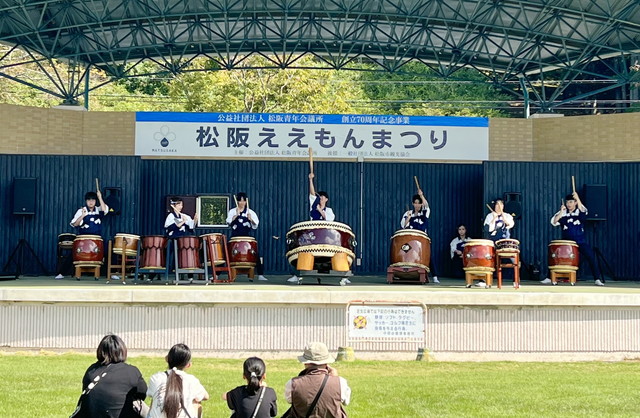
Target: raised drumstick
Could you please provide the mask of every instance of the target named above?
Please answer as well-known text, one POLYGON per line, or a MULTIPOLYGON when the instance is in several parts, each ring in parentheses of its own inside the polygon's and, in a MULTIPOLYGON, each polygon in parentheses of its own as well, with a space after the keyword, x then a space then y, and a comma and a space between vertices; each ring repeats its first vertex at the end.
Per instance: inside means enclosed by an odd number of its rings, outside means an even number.
POLYGON ((575 181, 575 177, 573 176, 571 176, 572 182, 572 189, 573 193, 576 193, 575 181))
POLYGON ((95 178, 96 187, 96 191, 97 193, 100 189, 99 184, 99 179, 97 178, 95 178))
POLYGON ((314 173, 313 155, 313 152, 311 147, 309 147, 309 157, 310 173, 314 173))
POLYGON ((420 190, 420 186, 418 181, 417 176, 414 176, 414 179, 417 189, 420 190))
POLYGON ((486 204, 487 208, 492 212, 494 212, 494 208, 493 210, 489 205, 490 204, 486 204))

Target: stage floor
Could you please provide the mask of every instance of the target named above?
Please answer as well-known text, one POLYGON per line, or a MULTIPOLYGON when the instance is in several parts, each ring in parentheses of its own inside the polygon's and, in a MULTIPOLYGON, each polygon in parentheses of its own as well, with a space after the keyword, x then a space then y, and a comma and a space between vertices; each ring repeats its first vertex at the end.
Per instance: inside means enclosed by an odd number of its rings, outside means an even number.
POLYGON ((271 357, 291 355, 308 341, 320 340, 335 348, 350 345, 364 358, 383 359, 401 352, 409 360, 419 347, 426 347, 436 360, 473 361, 493 360, 538 361, 614 360, 640 358, 640 281, 610 281, 603 287, 595 286, 592 281, 580 281, 574 286, 564 283, 554 286, 526 280, 520 289, 514 289, 509 281, 500 289, 466 288, 462 279, 441 278, 441 284, 386 284, 386 276, 353 276, 349 285, 340 286, 337 279, 325 280, 322 285, 306 278, 302 285, 287 283, 288 276, 270 276, 267 282, 249 282, 246 276, 241 276, 233 284, 166 284, 160 281, 123 284, 113 280, 107 285, 104 278, 97 281, 90 277, 56 280, 51 277, 24 277, 18 280, 0 281, 0 312, 8 326, 0 328, 0 347, 25 349, 90 350, 105 333, 116 332, 124 336, 131 350, 147 352, 181 341, 213 356, 243 356, 258 353, 271 357), (348 327, 345 315, 349 304, 370 304, 366 302, 383 302, 394 305, 423 304, 425 314, 425 343, 397 343, 378 341, 349 343, 346 334, 348 327))
POLYGON ((502 289, 498 289, 495 282, 493 288, 465 287, 464 279, 440 278, 441 284, 397 283, 387 285, 385 276, 352 276, 350 285, 340 286, 338 278, 324 279, 320 285, 315 279, 306 278, 299 284, 286 282, 289 276, 269 276, 269 281, 250 281, 242 274, 234 283, 222 283, 205 285, 201 282, 188 283, 177 285, 158 280, 151 282, 140 281, 136 284, 132 279, 128 279, 126 285, 114 280, 107 284, 105 277, 95 281, 91 276, 82 277, 80 281, 69 277, 59 280, 48 277, 23 277, 17 280, 0 281, 0 301, 9 302, 113 302, 136 303, 171 302, 177 299, 183 302, 240 304, 244 303, 331 304, 343 304, 358 300, 415 301, 430 305, 449 305, 590 306, 640 306, 640 281, 608 281, 604 287, 595 286, 592 281, 578 281, 575 286, 561 282, 556 286, 548 285, 535 281, 524 281, 519 289, 514 289, 511 282, 504 282, 502 289))

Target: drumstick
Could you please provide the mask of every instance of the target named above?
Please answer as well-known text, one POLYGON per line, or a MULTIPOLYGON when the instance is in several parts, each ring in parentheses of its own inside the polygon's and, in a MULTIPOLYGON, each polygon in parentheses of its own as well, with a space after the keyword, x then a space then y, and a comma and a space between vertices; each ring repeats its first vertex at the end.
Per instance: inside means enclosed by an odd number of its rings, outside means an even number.
POLYGON ((309 157, 310 173, 314 173, 313 155, 312 147, 309 147, 309 157))
POLYGON ((238 203, 237 198, 235 194, 233 194, 234 201, 237 209, 238 206, 238 203))
POLYGON ((248 213, 250 209, 249 206, 249 199, 247 196, 246 201, 246 205, 247 213, 248 213))
POLYGON ((572 180, 572 187, 573 193, 576 193, 575 182, 575 178, 572 174, 571 178, 572 180))
POLYGON ((97 193, 100 189, 99 184, 99 179, 97 178, 95 178, 96 187, 96 191, 97 193))
POLYGON ((486 204, 487 208, 492 212, 494 212, 494 208, 493 210, 489 205, 490 204, 486 204))
POLYGON ((414 180, 416 184, 417 189, 420 190, 420 186, 418 181, 417 176, 414 176, 414 180))

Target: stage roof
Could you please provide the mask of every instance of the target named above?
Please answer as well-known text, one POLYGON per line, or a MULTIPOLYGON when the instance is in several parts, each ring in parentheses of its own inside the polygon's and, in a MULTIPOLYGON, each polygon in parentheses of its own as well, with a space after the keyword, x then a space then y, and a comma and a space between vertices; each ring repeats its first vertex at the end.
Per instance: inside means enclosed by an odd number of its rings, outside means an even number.
MULTIPOLYGON (((269 56, 276 68, 294 67, 300 55, 311 54, 321 59, 327 68, 346 68, 355 60, 374 61, 385 71, 402 71, 402 65, 412 61, 422 62, 446 78, 465 66, 483 70, 492 82, 510 90, 521 81, 531 86, 541 84, 547 71, 558 70, 560 87, 548 96, 544 93, 536 99, 549 102, 560 99, 566 86, 579 80, 600 80, 603 84, 590 92, 602 91, 628 84, 636 73, 628 68, 634 64, 633 54, 640 52, 640 2, 625 0, 536 0, 521 1, 501 0, 486 1, 434 0, 314 0, 0 0, 0 41, 28 52, 36 60, 64 60, 76 66, 100 68, 115 78, 128 77, 130 69, 146 59, 155 61, 174 74, 186 70, 192 57, 206 56, 218 62, 221 69, 235 69, 250 54, 269 56), (594 66, 600 60, 604 65, 594 66)), ((70 98, 82 94, 78 86, 63 86, 63 96, 70 98)))

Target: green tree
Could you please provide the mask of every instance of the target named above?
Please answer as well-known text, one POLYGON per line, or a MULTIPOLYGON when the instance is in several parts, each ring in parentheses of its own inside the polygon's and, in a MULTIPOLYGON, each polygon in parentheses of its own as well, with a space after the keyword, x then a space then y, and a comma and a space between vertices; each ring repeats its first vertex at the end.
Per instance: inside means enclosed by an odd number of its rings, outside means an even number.
POLYGON ((498 110, 501 104, 511 99, 508 95, 501 92, 486 81, 484 75, 473 69, 462 69, 456 72, 453 78, 443 79, 428 67, 420 63, 409 63, 402 67, 402 72, 396 73, 369 72, 363 73, 361 79, 368 102, 382 113, 412 115, 469 116, 507 116, 504 111, 498 110))
MULTIPOLYGON (((177 100, 182 99, 186 101, 184 110, 199 112, 244 112, 323 113, 334 114, 355 112, 354 102, 364 98, 364 93, 356 81, 359 76, 356 72, 318 69, 264 69, 273 63, 261 56, 251 56, 245 60, 241 68, 229 71, 216 69, 210 60, 201 60, 194 64, 201 69, 212 68, 214 71, 184 73, 177 76, 170 84, 170 95, 177 100)), ((318 61, 311 57, 302 57, 296 62, 299 67, 318 67, 318 61)))

